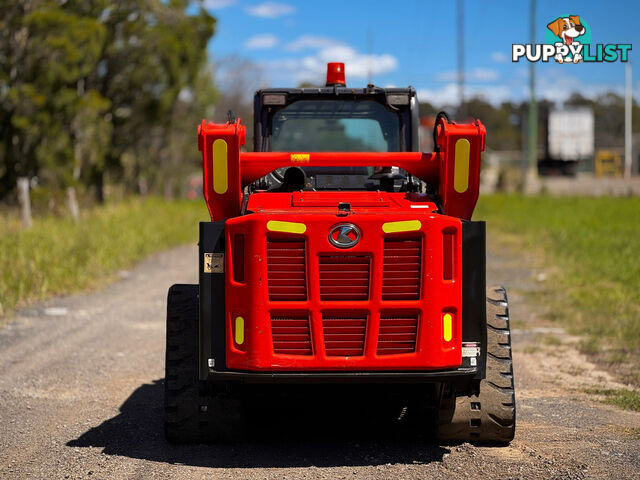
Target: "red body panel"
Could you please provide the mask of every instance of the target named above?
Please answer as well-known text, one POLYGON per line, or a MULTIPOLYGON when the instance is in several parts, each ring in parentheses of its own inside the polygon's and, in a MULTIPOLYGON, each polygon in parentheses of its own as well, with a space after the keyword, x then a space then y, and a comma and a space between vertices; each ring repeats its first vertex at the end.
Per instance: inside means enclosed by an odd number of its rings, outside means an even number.
POLYGON ((271 152, 241 153, 245 129, 240 123, 221 125, 203 123, 198 131, 204 166, 204 194, 212 220, 225 220, 226 365, 229 369, 252 371, 307 371, 439 370, 461 366, 462 310, 462 219, 470 219, 478 197, 480 160, 486 130, 479 121, 468 125, 439 123, 436 153, 271 152), (282 193, 258 192, 249 196, 246 215, 240 216, 243 187, 281 166, 398 166, 428 183, 439 202, 439 207, 425 194, 405 193, 329 191, 282 193), (356 245, 340 249, 328 236, 341 234, 338 225, 354 224, 359 235, 349 226, 347 234, 359 236, 356 245), (338 210, 339 203, 349 203, 350 211, 338 210))
MULTIPOLYGON (((229 274, 226 292, 227 326, 227 366, 232 369, 260 371, 325 370, 361 371, 366 370, 423 370, 456 367, 461 364, 461 220, 435 213, 436 206, 417 194, 373 192, 345 193, 305 192, 301 193, 258 193, 251 196, 249 209, 257 213, 231 219, 226 222, 226 245, 232 245, 236 234, 244 235, 245 282, 236 282, 229 274), (419 240, 421 245, 420 266, 420 291, 417 299, 401 300, 384 300, 382 293, 385 239, 419 240), (278 301, 270 300, 267 242, 298 239, 304 241, 306 292, 303 300, 278 301), (320 258, 365 257, 370 260, 368 293, 360 300, 325 300, 321 299, 320 258), (364 343, 361 355, 328 355, 322 316, 326 319, 340 318, 364 323, 364 343), (378 342, 381 315, 386 318, 418 318, 415 345, 413 353, 381 354, 378 342), (275 353, 271 317, 286 318, 309 319, 310 350, 298 355, 275 353), (361 229, 361 240, 353 248, 341 249, 334 246, 328 240, 330 228, 339 223, 352 223, 361 229), (456 241, 453 277, 449 280, 443 280, 443 230, 454 233, 456 241), (328 203, 353 202, 350 215, 340 216, 337 208, 325 206, 291 207, 292 203, 304 204, 305 197, 326 199, 328 203), (266 224, 273 220, 305 224, 306 232, 299 234, 268 231, 266 224), (410 232, 384 233, 381 227, 385 222, 421 221, 420 230, 410 232), (445 312, 453 315, 452 337, 448 342, 443 339, 443 316, 445 312), (244 341, 241 346, 235 342, 234 319, 239 316, 244 319, 244 341), (356 206, 359 202, 367 205, 380 203, 386 206, 356 206)), ((226 255, 226 272, 234 272, 234 255, 232 251, 226 255)), ((404 336, 396 331, 409 328, 405 322, 396 327, 384 327, 391 332, 388 336, 404 336)), ((352 326, 344 338, 358 337, 360 333, 351 333, 363 327, 352 326)), ((342 335, 329 333, 329 337, 340 340, 342 335)), ((342 289, 349 289, 348 277, 342 289)), ((303 330, 300 338, 306 338, 307 333, 303 330)))

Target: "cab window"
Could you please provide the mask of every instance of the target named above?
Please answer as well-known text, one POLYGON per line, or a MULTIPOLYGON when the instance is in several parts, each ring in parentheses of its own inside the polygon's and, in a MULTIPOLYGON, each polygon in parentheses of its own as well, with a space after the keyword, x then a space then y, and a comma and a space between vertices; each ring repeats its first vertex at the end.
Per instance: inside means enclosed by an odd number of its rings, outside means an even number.
POLYGON ((369 100, 352 101, 324 100, 299 100, 276 112, 272 117, 271 140, 271 151, 344 151, 395 152, 400 151, 400 118, 398 114, 377 102, 369 100))

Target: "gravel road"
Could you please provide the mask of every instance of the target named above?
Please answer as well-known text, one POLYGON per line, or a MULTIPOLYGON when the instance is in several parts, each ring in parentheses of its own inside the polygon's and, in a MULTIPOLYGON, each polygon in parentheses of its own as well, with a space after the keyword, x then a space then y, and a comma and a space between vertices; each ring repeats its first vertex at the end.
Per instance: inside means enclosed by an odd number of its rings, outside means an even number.
POLYGON ((521 292, 535 287, 545 276, 526 267, 526 261, 497 247, 490 251, 489 282, 508 286, 512 308, 514 356, 517 391, 518 423, 516 438, 509 447, 478 447, 467 444, 448 446, 391 429, 376 431, 376 435, 354 435, 352 425, 330 420, 321 436, 316 436, 301 422, 292 422, 285 417, 273 419, 280 426, 277 438, 263 437, 229 445, 169 446, 163 439, 161 420, 164 349, 164 316, 166 292, 171 283, 196 282, 196 247, 181 247, 152 257, 108 287, 94 293, 58 298, 23 309, 9 326, 0 330, 0 478, 16 479, 211 478, 369 478, 392 479, 421 478, 627 478, 638 478, 640 466, 640 413, 619 410, 600 403, 597 398, 584 392, 588 388, 613 388, 621 386, 577 352, 573 345, 579 340, 545 320, 544 310, 528 305, 521 292))

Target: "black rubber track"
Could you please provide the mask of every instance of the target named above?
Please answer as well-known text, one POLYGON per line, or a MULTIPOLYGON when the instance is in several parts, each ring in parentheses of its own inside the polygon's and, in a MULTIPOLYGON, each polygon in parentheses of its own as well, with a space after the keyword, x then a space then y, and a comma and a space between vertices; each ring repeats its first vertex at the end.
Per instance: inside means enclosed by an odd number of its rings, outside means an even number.
POLYGON ((221 395, 203 394, 201 384, 198 378, 198 356, 199 348, 198 331, 199 327, 198 296, 198 285, 186 285, 176 284, 169 289, 167 305, 167 328, 166 337, 164 426, 166 439, 173 443, 187 443, 224 440, 232 439, 238 432, 242 422, 238 421, 237 400, 221 395))
POLYGON ((447 441, 463 441, 504 444, 512 440, 515 432, 516 412, 509 314, 507 295, 504 287, 488 287, 487 292, 487 354, 486 379, 481 381, 479 396, 460 397, 455 400, 455 409, 452 413, 454 402, 450 392, 446 391, 440 407, 438 434, 439 439, 447 441))

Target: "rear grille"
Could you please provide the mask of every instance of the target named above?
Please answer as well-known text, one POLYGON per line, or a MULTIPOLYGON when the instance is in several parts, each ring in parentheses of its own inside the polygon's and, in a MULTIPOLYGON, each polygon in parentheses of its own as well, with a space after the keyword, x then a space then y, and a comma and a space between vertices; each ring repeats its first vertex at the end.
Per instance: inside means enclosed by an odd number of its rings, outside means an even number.
POLYGON ((268 239, 267 244, 267 266, 269 301, 305 301, 307 297, 306 276, 306 256, 304 240, 276 240, 268 239))
POLYGON ((365 339, 367 318, 367 314, 354 314, 350 312, 343 313, 327 313, 323 314, 323 328, 325 349, 327 356, 360 356, 364 354, 365 339))
POLYGON ((369 296, 370 272, 370 257, 361 255, 323 255, 319 257, 319 274, 320 296, 321 300, 326 301, 351 301, 368 300, 369 296))
POLYGON ((411 239, 386 239, 384 242, 384 252, 382 294, 382 300, 416 300, 420 298, 421 270, 422 242, 420 238, 413 238, 411 239))
POLYGON ((310 333, 309 318, 307 314, 284 314, 282 315, 271 315, 271 321, 272 337, 274 353, 279 354, 304 355, 312 355, 312 350, 311 337, 310 333))
POLYGON ((377 355, 384 355, 406 353, 411 353, 415 352, 418 326, 418 314, 398 314, 396 315, 382 315, 380 321, 377 350, 377 355))

